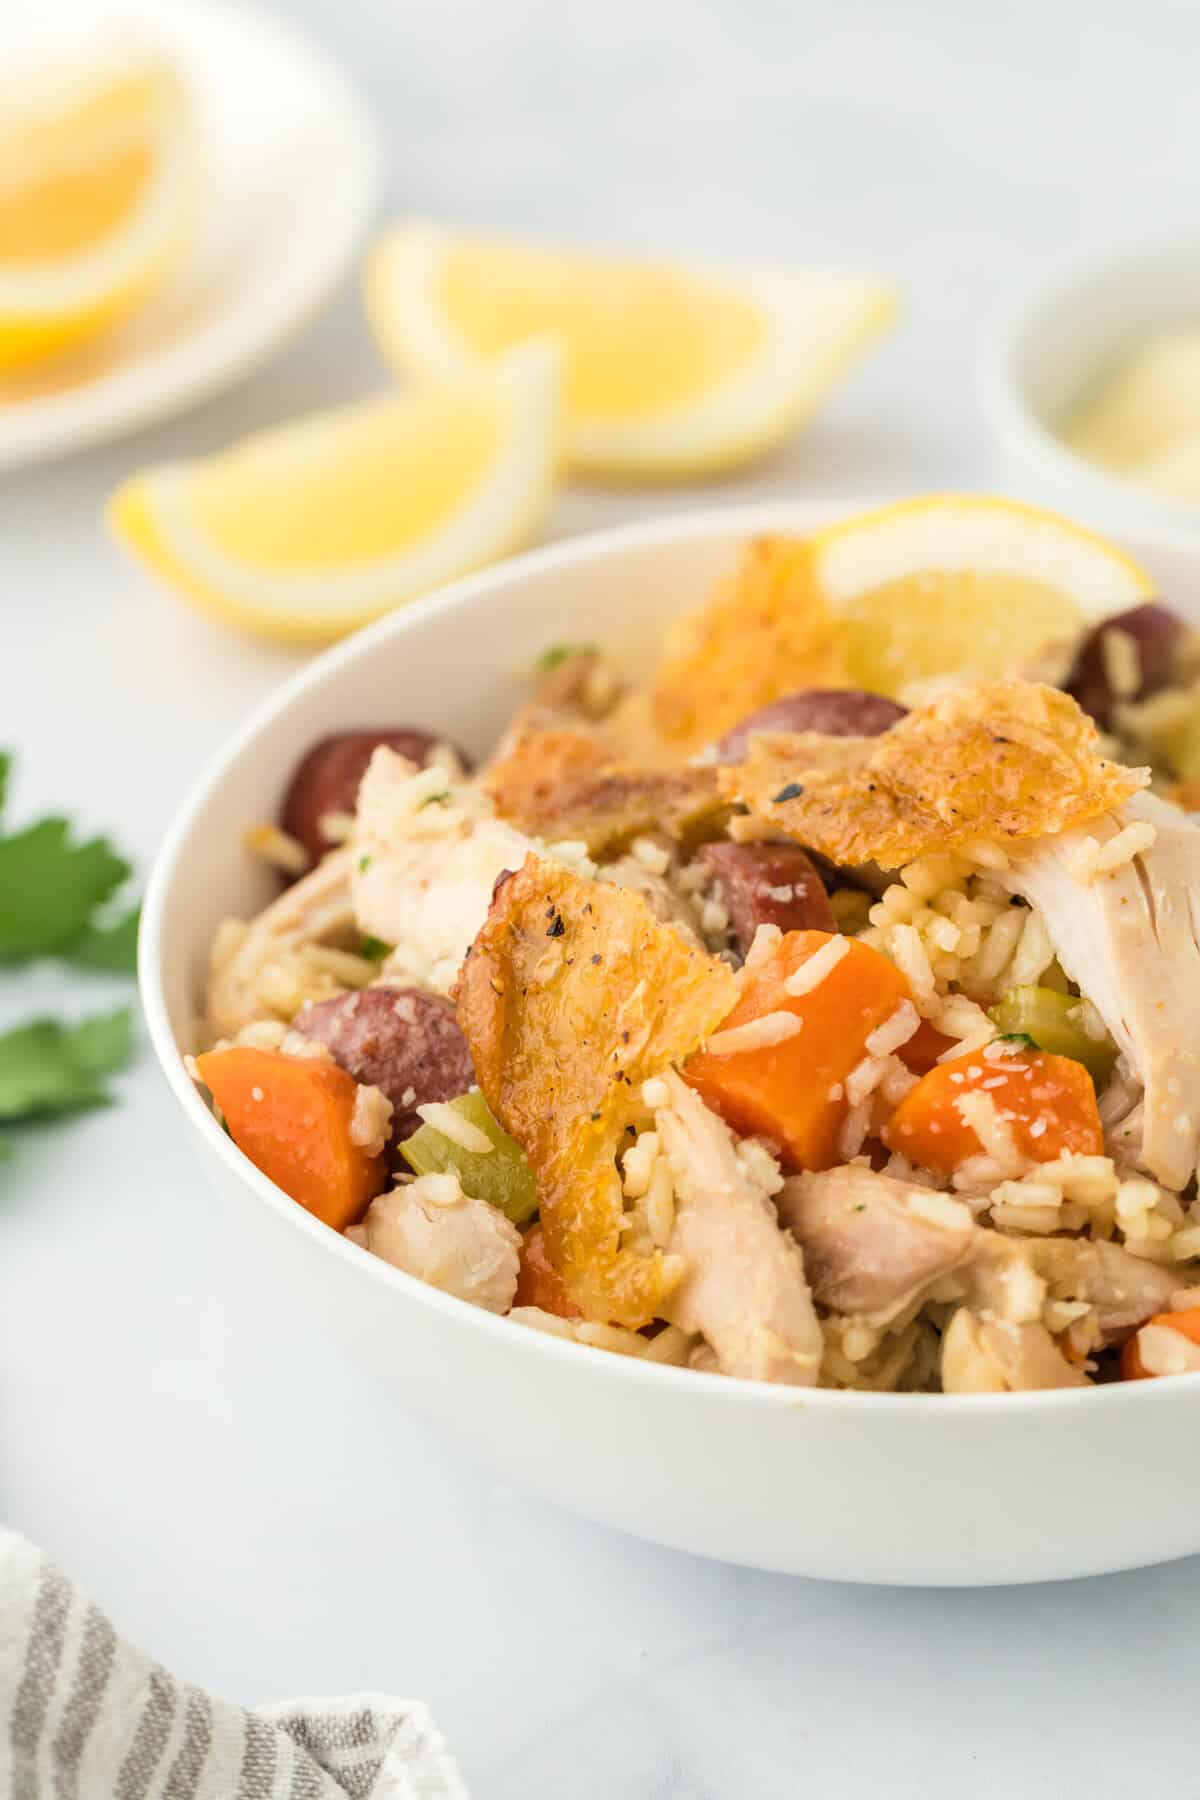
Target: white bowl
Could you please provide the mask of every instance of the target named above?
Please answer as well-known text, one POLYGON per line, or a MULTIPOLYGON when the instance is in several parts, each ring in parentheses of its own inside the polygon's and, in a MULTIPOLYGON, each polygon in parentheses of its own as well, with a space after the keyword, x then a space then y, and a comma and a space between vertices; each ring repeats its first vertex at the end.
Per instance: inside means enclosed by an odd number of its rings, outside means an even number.
POLYGON ((1200 322, 1200 245, 1144 250, 1058 270, 994 325, 986 339, 980 368, 980 399, 990 426, 1015 464, 1034 477, 1043 502, 1076 507, 1101 524, 1200 541, 1200 511, 1144 490, 1080 456, 1059 437, 1062 422, 1093 380, 1126 353, 1163 329, 1200 322))
MULTIPOLYGON (((1200 1376, 1010 1397, 889 1396, 771 1387, 645 1364, 542 1336, 443 1295, 367 1255, 312 1218, 245 1161, 202 1102, 182 1068, 213 930, 224 915, 252 913, 274 889, 239 844, 245 824, 273 815, 291 765, 319 734, 368 721, 416 722, 486 751, 524 691, 522 672, 550 641, 593 639, 635 650, 706 593, 750 533, 807 530, 846 508, 814 503, 707 512, 569 541, 470 577, 385 619, 314 662, 248 721, 192 793, 160 854, 149 885, 141 939, 141 986, 153 1043, 214 1185, 258 1244, 263 1279, 293 1283, 311 1305, 312 1327, 340 1349, 349 1382, 369 1371, 379 1393, 381 1430, 392 1404, 426 1415, 469 1441, 508 1478, 585 1515, 676 1548, 779 1571, 871 1583, 998 1584, 1075 1576, 1161 1561, 1200 1550, 1200 1376)), ((1176 602, 1200 581, 1200 554, 1132 543, 1176 602)))

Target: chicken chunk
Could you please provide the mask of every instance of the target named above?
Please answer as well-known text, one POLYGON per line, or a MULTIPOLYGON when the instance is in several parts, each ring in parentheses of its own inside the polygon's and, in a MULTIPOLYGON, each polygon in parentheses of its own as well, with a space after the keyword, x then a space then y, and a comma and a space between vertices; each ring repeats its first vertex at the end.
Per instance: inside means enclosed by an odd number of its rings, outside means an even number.
POLYGON ((676 1215, 668 1249, 683 1259, 686 1273, 663 1307, 668 1319, 689 1332, 700 1332, 713 1348, 722 1372, 750 1379, 811 1387, 817 1380, 824 1345, 799 1247, 779 1225, 771 1198, 770 1161, 757 1145, 759 1158, 740 1150, 731 1132, 673 1072, 665 1078, 670 1099, 656 1114, 657 1127, 674 1179, 676 1215))
POLYGON ((861 1166, 854 1165, 791 1177, 776 1196, 780 1220, 790 1228, 804 1251, 805 1265, 817 1302, 835 1311, 862 1316, 879 1325, 903 1311, 930 1283, 962 1266, 973 1254, 978 1233, 969 1210, 962 1202, 861 1166))
POLYGON ((1143 1091, 1140 1152, 1131 1142, 1131 1153, 1156 1178, 1177 1192, 1189 1182, 1200 1158, 1200 1046, 1194 1024, 1200 1013, 1200 828, 1178 810, 1149 794, 1140 794, 1080 829, 1044 839, 1003 875, 1006 884, 1040 910, 1060 964, 1098 1011, 1143 1091), (1152 825, 1155 841, 1115 868, 1088 876, 1079 870, 1092 845, 1107 846, 1129 825, 1152 825))
POLYGON ((292 1009, 279 1010, 264 992, 263 979, 269 967, 290 954, 303 952, 305 947, 353 936, 354 922, 350 890, 351 850, 330 852, 310 873, 292 885, 252 921, 230 953, 214 959, 207 997, 208 1029, 214 1039, 231 1038, 248 1025, 268 1017, 290 1018, 292 1009))
POLYGON ((1032 1266, 1045 1281, 1053 1298, 1083 1301, 1095 1307, 1100 1331, 1106 1343, 1118 1342, 1158 1312, 1171 1310, 1172 1296, 1180 1286, 1180 1273, 1133 1255, 1119 1245, 1100 1240, 1049 1237, 1030 1241, 1026 1248, 1032 1266))
POLYGON ((1036 1321, 1019 1324, 975 1313, 962 1306, 952 1316, 942 1339, 942 1384, 944 1393, 1002 1393, 1090 1385, 1086 1374, 1066 1359, 1045 1327, 1036 1321))
POLYGON ((519 868, 536 842, 493 816, 485 796, 468 784, 456 786, 437 769, 421 771, 386 747, 376 750, 359 790, 358 823, 352 884, 354 910, 361 930, 396 948, 385 966, 385 975, 448 995, 470 944, 486 919, 496 881, 503 872, 519 868))
POLYGON ((509 1312, 517 1292, 521 1233, 494 1205, 464 1195, 455 1175, 442 1173, 425 1175, 374 1199, 362 1224, 348 1229, 346 1235, 365 1249, 407 1273, 450 1294, 498 1314, 509 1312))

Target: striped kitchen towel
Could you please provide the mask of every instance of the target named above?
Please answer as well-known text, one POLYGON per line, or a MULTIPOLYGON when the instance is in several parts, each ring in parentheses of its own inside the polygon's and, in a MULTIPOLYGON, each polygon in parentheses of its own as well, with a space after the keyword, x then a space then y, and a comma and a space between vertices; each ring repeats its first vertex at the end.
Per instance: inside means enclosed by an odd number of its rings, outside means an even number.
POLYGON ((106 1617, 35 1547, 17 1534, 0 1530, 0 1794, 7 1800, 346 1800, 466 1800, 466 1790, 439 1731, 421 1704, 371 1693, 331 1700, 298 1700, 247 1710, 181 1681, 119 1637, 106 1617))

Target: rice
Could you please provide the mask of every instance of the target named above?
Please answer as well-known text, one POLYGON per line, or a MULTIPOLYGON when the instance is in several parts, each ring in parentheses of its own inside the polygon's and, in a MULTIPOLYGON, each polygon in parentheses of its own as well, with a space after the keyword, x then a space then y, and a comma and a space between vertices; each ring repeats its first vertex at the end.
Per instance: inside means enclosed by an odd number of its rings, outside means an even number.
POLYGON ((483 1155, 493 1152, 495 1147, 490 1137, 447 1102, 427 1102, 417 1107, 416 1111, 421 1120, 449 1141, 470 1154, 483 1155))
POLYGON ((975 1132, 986 1155, 1000 1167, 1016 1174, 1025 1170, 1026 1160, 1018 1148, 1010 1125, 1001 1115, 991 1094, 976 1090, 957 1095, 953 1104, 963 1121, 975 1132))
POLYGON ((785 1041, 800 1033, 803 1028, 803 1019, 789 1011, 774 1011, 741 1025, 715 1033, 707 1041, 706 1047, 709 1053, 716 1055, 736 1054, 772 1046, 785 1041))
POLYGON ((784 983, 784 992, 790 997, 797 998, 814 991, 838 965, 850 951, 852 941, 840 935, 832 937, 804 962, 784 983))
POLYGON ((391 1132, 393 1109, 390 1099, 377 1087, 361 1083, 357 1088, 349 1126, 349 1139, 369 1156, 379 1156, 387 1146, 391 1132))
POLYGON ((631 853, 641 866, 653 874, 660 875, 665 874, 670 865, 671 858, 668 850, 664 846, 645 836, 634 839, 630 847, 631 853))
POLYGON ((307 872, 311 864, 309 852, 301 842, 272 823, 249 827, 243 834, 243 844, 253 854, 285 874, 297 877, 307 872))
POLYGON ((1141 661, 1136 641, 1129 632, 1115 626, 1102 630, 1099 641, 1106 683, 1114 698, 1122 700, 1135 696, 1141 683, 1141 661))
POLYGON ((888 1055, 910 1040, 919 1028, 920 1020, 918 1013, 910 1001, 904 1000, 893 1014, 872 1032, 866 1039, 866 1048, 870 1056, 880 1058, 888 1055))

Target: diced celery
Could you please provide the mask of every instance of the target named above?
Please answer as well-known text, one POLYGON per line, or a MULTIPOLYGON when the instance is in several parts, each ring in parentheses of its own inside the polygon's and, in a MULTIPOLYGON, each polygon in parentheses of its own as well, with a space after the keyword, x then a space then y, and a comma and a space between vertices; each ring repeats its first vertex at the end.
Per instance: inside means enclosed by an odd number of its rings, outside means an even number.
POLYGON ((847 886, 834 890, 830 897, 830 903, 839 931, 846 936, 855 936, 869 924, 868 914, 873 901, 871 895, 859 889, 847 886))
POLYGON ((1083 1002, 1079 997, 1061 993, 1047 987, 1033 985, 1010 988, 989 1011, 989 1016, 1004 1036, 1026 1036, 1041 1050, 1078 1061, 1086 1067, 1098 1084, 1104 1082, 1111 1072, 1117 1052, 1110 1038, 1096 1039, 1085 1030, 1082 1015, 1083 1002))
POLYGON ((1191 780, 1200 779, 1200 706, 1163 736, 1163 748, 1170 770, 1178 780, 1191 780))
POLYGON ((402 1156, 416 1174, 452 1171, 458 1175, 463 1191, 469 1196, 493 1204, 518 1226, 528 1222, 537 1210, 535 1175, 519 1145, 498 1124, 481 1093, 473 1091, 447 1103, 470 1126, 484 1133, 494 1146, 491 1151, 477 1152, 467 1150, 427 1122, 398 1147, 402 1156))

